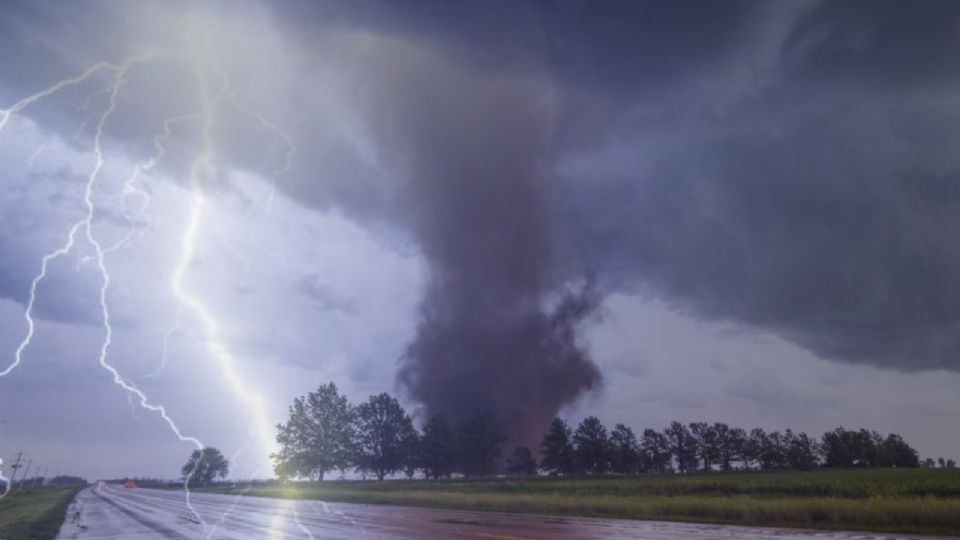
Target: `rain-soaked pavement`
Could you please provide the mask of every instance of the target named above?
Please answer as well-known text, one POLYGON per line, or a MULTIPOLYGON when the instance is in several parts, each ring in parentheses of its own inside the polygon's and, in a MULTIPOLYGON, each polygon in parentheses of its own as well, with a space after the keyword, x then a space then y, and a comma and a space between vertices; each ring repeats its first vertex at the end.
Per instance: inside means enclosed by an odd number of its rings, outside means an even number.
POLYGON ((824 532, 658 522, 577 518, 455 511, 288 500, 193 493, 190 501, 197 515, 186 506, 183 492, 145 489, 130 489, 100 485, 81 492, 70 506, 66 522, 60 532, 59 539, 124 539, 139 540, 172 539, 248 540, 311 539, 393 539, 584 540, 588 539, 693 540, 835 539, 886 540, 931 538, 922 536, 824 532))

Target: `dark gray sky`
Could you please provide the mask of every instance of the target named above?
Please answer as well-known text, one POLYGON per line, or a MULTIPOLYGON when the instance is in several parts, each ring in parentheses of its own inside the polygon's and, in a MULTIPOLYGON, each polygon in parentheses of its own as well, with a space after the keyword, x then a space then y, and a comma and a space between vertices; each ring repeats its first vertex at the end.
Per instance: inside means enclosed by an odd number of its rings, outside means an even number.
MULTIPOLYGON (((263 474, 264 425, 278 423, 293 398, 332 378, 356 401, 383 390, 398 392, 412 410, 462 416, 479 405, 497 410, 516 439, 529 442, 555 411, 575 420, 589 413, 642 430, 674 419, 821 432, 839 425, 900 432, 926 456, 960 456, 960 439, 953 430, 960 405, 960 254, 960 170, 954 140, 960 126, 959 6, 951 2, 487 2, 471 5, 440 2, 115 2, 7 2, 0 10, 0 108, 105 61, 121 64, 128 55, 159 50, 168 55, 130 67, 100 139, 105 163, 95 180, 93 232, 105 248, 114 334, 108 360, 191 435, 236 457, 238 475, 263 474), (211 118, 212 164, 194 184, 189 169, 203 146, 203 114, 211 118), (198 195, 205 199, 190 258, 183 260, 183 246, 198 195), (178 301, 173 282, 180 267, 183 285, 208 316, 178 301), (148 168, 166 119, 184 117, 170 125, 162 161, 148 168)), ((189 450, 155 413, 140 408, 96 361, 104 335, 97 296, 100 279, 92 246, 80 241, 73 253, 54 262, 38 290, 36 334, 19 367, 0 380, 0 458, 24 449, 46 467, 92 476, 174 475, 189 450)), ((70 226, 84 216, 83 189, 94 166, 96 125, 108 107, 114 72, 103 70, 12 115, 0 133, 0 364, 8 366, 27 329, 23 311, 43 256, 61 245, 70 226)))

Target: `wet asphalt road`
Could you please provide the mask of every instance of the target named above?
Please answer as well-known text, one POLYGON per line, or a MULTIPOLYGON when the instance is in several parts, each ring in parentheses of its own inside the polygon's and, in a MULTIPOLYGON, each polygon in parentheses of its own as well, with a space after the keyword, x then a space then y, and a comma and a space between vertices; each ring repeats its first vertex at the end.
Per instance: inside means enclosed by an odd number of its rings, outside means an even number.
POLYGON ((293 539, 363 539, 376 540, 399 539, 578 540, 595 539, 686 540, 844 539, 877 540, 930 538, 921 536, 823 532, 657 522, 557 517, 456 511, 287 500, 207 494, 192 494, 191 502, 196 514, 186 506, 183 492, 145 489, 125 489, 115 486, 98 486, 81 491, 70 507, 58 539, 119 539, 142 540, 167 539, 256 540, 293 539))

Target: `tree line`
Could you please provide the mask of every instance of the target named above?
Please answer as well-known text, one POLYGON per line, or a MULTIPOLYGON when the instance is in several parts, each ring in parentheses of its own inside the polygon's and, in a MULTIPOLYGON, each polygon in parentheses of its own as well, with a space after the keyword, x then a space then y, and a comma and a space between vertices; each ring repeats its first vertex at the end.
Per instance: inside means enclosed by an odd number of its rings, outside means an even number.
POLYGON ((661 431, 646 428, 639 437, 627 426, 617 423, 610 433, 596 417, 585 418, 574 430, 561 419, 554 419, 544 437, 541 449, 540 470, 552 475, 591 474, 654 474, 746 470, 807 469, 818 467, 916 467, 920 465, 917 453, 899 434, 883 436, 874 431, 837 428, 824 434, 818 439, 791 430, 767 432, 760 428, 746 430, 721 423, 710 424, 702 422, 684 424, 675 421, 661 431))
POLYGON ((354 470, 381 480, 399 472, 411 478, 419 472, 429 479, 439 479, 458 474, 467 477, 484 477, 503 471, 512 475, 555 475, 656 474, 743 470, 808 469, 819 467, 920 467, 918 453, 898 434, 881 435, 875 431, 837 428, 817 438, 789 430, 768 432, 757 427, 748 431, 722 423, 687 423, 673 422, 662 430, 646 429, 637 436, 630 427, 618 423, 609 431, 596 416, 587 417, 574 428, 558 417, 549 424, 538 449, 515 446, 503 462, 503 449, 508 439, 494 414, 481 410, 454 426, 440 414, 430 417, 419 431, 396 398, 382 392, 357 405, 351 404, 332 382, 294 400, 287 421, 277 426, 279 451, 272 455, 279 479, 302 478, 320 481, 330 472, 354 470))

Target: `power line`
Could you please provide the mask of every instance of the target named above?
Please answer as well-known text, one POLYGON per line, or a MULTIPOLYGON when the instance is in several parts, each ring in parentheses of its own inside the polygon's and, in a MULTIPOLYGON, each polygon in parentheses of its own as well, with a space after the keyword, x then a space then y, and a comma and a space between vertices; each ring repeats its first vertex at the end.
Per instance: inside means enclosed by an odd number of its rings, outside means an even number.
POLYGON ((16 461, 11 467, 11 477, 7 487, 7 491, 10 491, 13 485, 17 470, 21 467, 20 462, 23 455, 23 451, 19 451, 17 457, 16 461))
POLYGON ((24 482, 26 479, 29 473, 30 468, 32 463, 32 459, 29 459, 25 469, 25 472, 21 480, 17 490, 18 493, 22 490, 24 482))

